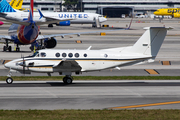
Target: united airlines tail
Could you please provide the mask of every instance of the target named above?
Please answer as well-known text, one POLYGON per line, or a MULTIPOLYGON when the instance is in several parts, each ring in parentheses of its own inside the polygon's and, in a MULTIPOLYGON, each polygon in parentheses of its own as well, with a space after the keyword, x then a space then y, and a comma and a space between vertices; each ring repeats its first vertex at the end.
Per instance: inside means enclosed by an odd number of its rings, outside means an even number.
POLYGON ((6 0, 1 0, 0 3, 0 13, 9 12, 16 12, 9 4, 6 0))
POLYGON ((128 52, 137 53, 141 53, 145 55, 150 55, 155 58, 164 40, 168 29, 172 29, 173 28, 157 27, 147 27, 143 29, 146 29, 145 33, 139 38, 139 39, 132 47, 128 52))

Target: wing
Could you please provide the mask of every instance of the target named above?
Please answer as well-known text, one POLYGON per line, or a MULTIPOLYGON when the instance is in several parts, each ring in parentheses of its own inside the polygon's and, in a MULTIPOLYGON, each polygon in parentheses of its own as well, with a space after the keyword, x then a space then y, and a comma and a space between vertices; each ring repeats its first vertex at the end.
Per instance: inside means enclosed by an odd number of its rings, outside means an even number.
POLYGON ((0 35, 0 39, 5 39, 11 41, 13 41, 10 36, 4 35, 0 35))
POLYGON ((80 36, 82 34, 88 34, 92 33, 96 33, 100 32, 98 33, 103 32, 109 32, 114 31, 125 30, 129 30, 126 28, 124 29, 120 29, 106 30, 96 31, 84 32, 70 33, 58 34, 44 35, 39 35, 36 40, 41 40, 42 39, 56 37, 61 36, 62 38, 67 35, 76 35, 80 36))
POLYGON ((82 68, 81 67, 75 60, 63 60, 58 64, 53 66, 53 69, 57 71, 68 72, 72 72, 81 71, 82 68))

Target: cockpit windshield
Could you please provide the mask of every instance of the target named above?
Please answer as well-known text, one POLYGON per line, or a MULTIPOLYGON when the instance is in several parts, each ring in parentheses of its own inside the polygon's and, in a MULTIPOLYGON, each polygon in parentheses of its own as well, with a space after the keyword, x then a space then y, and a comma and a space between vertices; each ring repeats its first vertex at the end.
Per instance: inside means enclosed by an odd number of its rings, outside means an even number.
POLYGON ((39 52, 36 52, 31 55, 27 57, 39 57, 39 52))

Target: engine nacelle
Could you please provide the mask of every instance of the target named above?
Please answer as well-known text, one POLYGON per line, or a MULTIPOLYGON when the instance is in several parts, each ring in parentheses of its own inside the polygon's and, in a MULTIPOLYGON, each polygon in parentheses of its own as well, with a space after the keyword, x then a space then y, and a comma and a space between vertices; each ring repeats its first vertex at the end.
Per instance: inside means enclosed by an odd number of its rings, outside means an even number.
POLYGON ((63 21, 56 24, 58 26, 70 26, 70 21, 63 21))
POLYGON ((180 13, 174 13, 173 16, 175 18, 179 18, 180 17, 180 13))
POLYGON ((55 38, 51 38, 51 39, 46 38, 44 41, 44 47, 47 48, 54 48, 57 44, 57 42, 55 38))

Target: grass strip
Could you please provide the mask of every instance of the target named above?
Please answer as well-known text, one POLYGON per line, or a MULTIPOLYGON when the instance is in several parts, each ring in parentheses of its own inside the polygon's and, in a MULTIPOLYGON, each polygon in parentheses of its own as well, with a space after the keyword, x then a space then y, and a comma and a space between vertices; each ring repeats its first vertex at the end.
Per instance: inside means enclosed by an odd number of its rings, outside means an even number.
MULTIPOLYGON (((180 80, 180 76, 73 76, 73 79, 76 80, 180 80)), ((32 81, 30 80, 34 81, 49 80, 62 80, 64 76, 12 76, 13 79, 17 81, 32 81)), ((5 76, 0 76, 0 81, 2 81, 6 80, 7 77, 5 76)))
POLYGON ((0 110, 0 119, 5 120, 112 120, 137 120, 179 120, 180 118, 180 110, 160 110, 162 109, 154 110, 146 110, 142 109, 138 110, 136 109, 134 110, 0 110))

